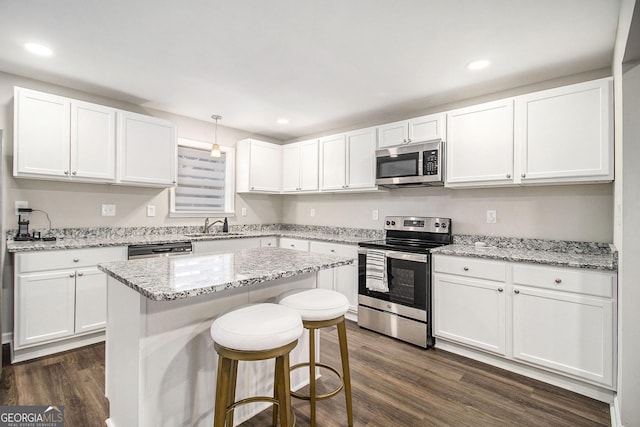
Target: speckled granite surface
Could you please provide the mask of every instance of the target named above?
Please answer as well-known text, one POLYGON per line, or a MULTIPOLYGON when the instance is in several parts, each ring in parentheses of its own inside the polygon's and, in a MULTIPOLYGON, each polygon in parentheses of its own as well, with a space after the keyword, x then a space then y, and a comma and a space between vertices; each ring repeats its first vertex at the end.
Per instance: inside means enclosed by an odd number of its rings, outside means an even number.
MULTIPOLYGON (((281 236, 348 244, 356 244, 360 241, 376 239, 384 236, 384 231, 380 230, 314 226, 278 224, 231 225, 229 234, 222 233, 220 227, 215 227, 213 232, 205 236, 198 236, 202 230, 202 226, 144 227, 106 227, 53 229, 51 234, 59 239, 54 242, 35 241, 17 242, 12 240, 17 230, 8 230, 7 235, 7 251, 12 252, 18 252, 75 249, 96 247, 117 246, 125 246, 133 244, 176 242, 177 241, 202 241, 235 238, 250 238, 274 236, 281 236)), ((35 230, 41 232, 44 237, 47 230, 35 230)))
POLYGON ((276 248, 255 248, 234 251, 229 253, 201 256, 191 256, 164 258, 155 258, 105 263, 98 265, 99 269, 150 299, 162 301, 182 299, 243 286, 250 286, 282 278, 289 277, 344 265, 352 264, 355 260, 343 257, 276 248))
POLYGON ((472 257, 518 262, 534 263, 547 265, 582 268, 610 271, 617 271, 617 252, 612 245, 604 243, 511 238, 502 238, 490 236, 455 235, 453 240, 454 244, 430 250, 432 254, 437 254, 472 257), (486 247, 476 247, 474 242, 484 242, 486 247))

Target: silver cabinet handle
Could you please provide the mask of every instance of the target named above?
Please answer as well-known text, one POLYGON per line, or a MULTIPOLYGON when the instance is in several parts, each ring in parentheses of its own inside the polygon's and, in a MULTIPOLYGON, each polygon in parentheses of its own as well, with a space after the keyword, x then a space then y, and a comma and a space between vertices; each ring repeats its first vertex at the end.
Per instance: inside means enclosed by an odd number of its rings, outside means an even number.
POLYGON ((407 139, 403 139, 403 142, 406 143, 408 142, 407 139))
POLYGON ((559 284, 563 281, 559 278, 557 278, 553 281, 557 284, 559 284))
POLYGON ((251 189, 252 190, 254 190, 256 188, 252 186, 251 189))
POLYGON ((515 294, 519 294, 521 292, 517 289, 515 290, 514 291, 515 294))
POLYGON ((506 178, 509 179, 511 178, 511 174, 506 174, 506 178))
POLYGON ((73 171, 72 174, 72 175, 76 176, 74 175, 77 175, 77 171, 73 171))
POLYGON ((466 266, 464 267, 463 268, 464 271, 468 271, 470 269, 466 266))
POLYGON ((75 275, 76 274, 72 273, 70 274, 69 275, 70 279, 71 278, 75 277, 75 275))
POLYGON ((335 249, 331 249, 330 252, 335 253, 335 249))
POLYGON ((80 278, 81 277, 84 275, 82 272, 78 272, 77 274, 80 278))
POLYGON ((499 293, 500 292, 503 292, 504 289, 501 287, 497 289, 499 293))
POLYGON ((76 263, 80 261, 79 260, 78 258, 74 258, 73 261, 74 262, 76 263))
POLYGON ((66 175, 69 175, 69 171, 64 171, 65 176, 66 175))
POLYGON ((521 173, 521 178, 525 178, 526 176, 526 175, 524 172, 522 175, 521 173))
POLYGON ((408 143, 411 143, 412 141, 410 137, 408 140, 408 143))

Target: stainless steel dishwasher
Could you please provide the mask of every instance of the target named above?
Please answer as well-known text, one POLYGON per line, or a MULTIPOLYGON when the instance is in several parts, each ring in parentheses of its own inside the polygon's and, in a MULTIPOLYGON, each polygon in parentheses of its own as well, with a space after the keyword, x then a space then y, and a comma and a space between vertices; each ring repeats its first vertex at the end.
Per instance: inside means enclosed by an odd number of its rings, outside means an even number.
POLYGON ((189 255, 192 253, 192 245, 190 241, 183 241, 179 242, 159 243, 132 245, 128 246, 128 260, 159 257, 167 257, 189 255))

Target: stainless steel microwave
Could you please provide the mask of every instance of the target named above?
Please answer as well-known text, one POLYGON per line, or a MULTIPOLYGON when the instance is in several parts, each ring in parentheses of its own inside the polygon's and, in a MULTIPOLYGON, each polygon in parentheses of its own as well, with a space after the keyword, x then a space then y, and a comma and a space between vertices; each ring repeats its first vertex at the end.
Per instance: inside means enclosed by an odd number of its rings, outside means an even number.
POLYGON ((440 140, 433 140, 424 143, 392 147, 376 151, 376 185, 386 187, 421 186, 444 186, 444 142, 440 140))

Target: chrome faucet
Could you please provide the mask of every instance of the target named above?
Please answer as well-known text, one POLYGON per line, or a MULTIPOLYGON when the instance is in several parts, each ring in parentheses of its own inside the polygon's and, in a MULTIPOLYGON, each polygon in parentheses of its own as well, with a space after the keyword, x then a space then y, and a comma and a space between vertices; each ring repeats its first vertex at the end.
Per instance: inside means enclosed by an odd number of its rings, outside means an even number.
POLYGON ((203 229, 203 233, 209 233, 210 228, 214 225, 218 223, 219 223, 223 224, 223 228, 222 231, 224 232, 228 232, 228 222, 226 217, 225 216, 224 221, 220 220, 217 220, 211 223, 209 223, 209 218, 207 217, 204 224, 203 229))

